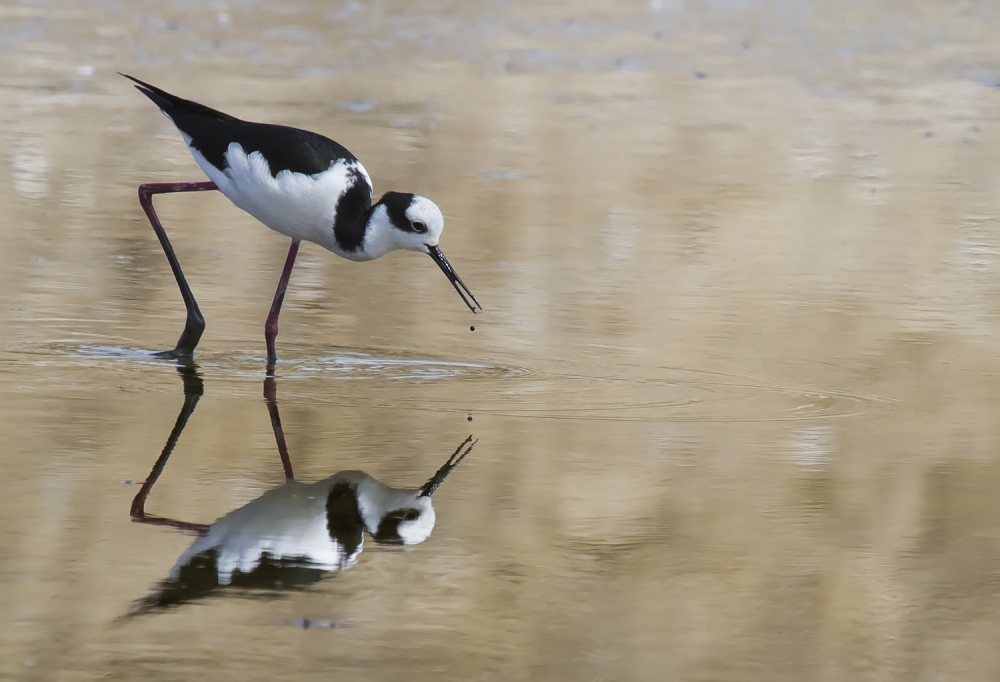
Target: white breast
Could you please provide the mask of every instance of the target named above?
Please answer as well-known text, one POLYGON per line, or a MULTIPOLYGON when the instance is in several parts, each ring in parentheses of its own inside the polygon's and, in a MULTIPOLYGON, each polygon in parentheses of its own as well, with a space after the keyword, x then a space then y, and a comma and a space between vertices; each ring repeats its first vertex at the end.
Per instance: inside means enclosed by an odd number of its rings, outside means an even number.
POLYGON ((339 199, 355 180, 353 171, 358 170, 366 180, 369 176, 359 161, 338 160, 326 171, 311 176, 285 170, 272 177, 267 160, 257 151, 247 154, 238 143, 231 143, 226 154, 228 166, 225 170, 219 170, 206 160, 202 154, 190 145, 190 138, 185 134, 185 139, 197 163, 224 195, 236 205, 273 230, 292 238, 313 242, 343 257, 349 257, 337 247, 333 229, 339 199))

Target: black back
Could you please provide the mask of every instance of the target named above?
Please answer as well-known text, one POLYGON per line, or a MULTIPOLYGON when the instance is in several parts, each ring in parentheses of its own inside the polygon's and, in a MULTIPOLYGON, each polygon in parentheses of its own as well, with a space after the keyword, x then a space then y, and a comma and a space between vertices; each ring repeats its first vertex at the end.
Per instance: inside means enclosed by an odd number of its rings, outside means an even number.
MULTIPOLYGON (((136 87, 170 117, 176 126, 191 138, 191 145, 201 153, 209 163, 221 170, 226 169, 225 153, 232 142, 240 144, 246 154, 257 151, 267 160, 273 177, 284 170, 310 175, 325 171, 338 160, 357 161, 356 157, 340 144, 317 133, 280 125, 247 122, 201 104, 175 96, 126 74, 120 74, 136 83, 136 87)), ((368 188, 368 206, 371 201, 371 192, 368 188)))
POLYGON ((278 560, 265 556, 254 570, 248 573, 236 571, 232 574, 230 584, 220 585, 218 578, 217 551, 210 550, 192 558, 190 562, 180 568, 178 576, 161 582, 153 593, 137 601, 127 617, 134 617, 157 610, 177 606, 230 592, 250 594, 256 597, 277 599, 285 592, 304 590, 323 579, 329 572, 297 560, 278 560))

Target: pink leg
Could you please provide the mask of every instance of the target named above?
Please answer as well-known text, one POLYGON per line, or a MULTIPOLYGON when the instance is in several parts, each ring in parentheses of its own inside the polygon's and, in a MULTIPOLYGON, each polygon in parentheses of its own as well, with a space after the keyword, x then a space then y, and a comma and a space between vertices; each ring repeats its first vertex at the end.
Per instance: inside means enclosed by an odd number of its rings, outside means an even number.
POLYGON ((268 376, 264 381, 264 395, 268 408, 281 462, 286 480, 294 480, 294 474, 287 448, 278 410, 276 395, 276 383, 273 376, 268 376))
POLYGON ((151 197, 156 194, 182 192, 217 190, 217 186, 212 182, 182 182, 180 183, 148 183, 140 185, 138 192, 140 204, 149 220, 164 251, 181 293, 187 312, 187 317, 185 327, 173 351, 167 351, 157 354, 166 357, 191 357, 205 329, 205 320, 185 278, 171 244, 155 212, 151 197))
POLYGON ((275 340, 278 333, 278 320, 284 297, 300 244, 299 240, 293 239, 290 245, 268 317, 265 323, 265 338, 267 350, 267 357, 268 375, 273 374, 273 369, 276 362, 275 340))

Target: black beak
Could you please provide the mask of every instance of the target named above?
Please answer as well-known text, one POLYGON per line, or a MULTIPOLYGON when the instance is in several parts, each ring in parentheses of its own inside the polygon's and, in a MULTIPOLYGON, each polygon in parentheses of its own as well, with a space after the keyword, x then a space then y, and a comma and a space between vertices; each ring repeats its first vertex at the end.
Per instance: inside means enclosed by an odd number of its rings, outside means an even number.
POLYGON ((470 303, 465 294, 482 310, 482 306, 461 279, 446 258, 440 248, 436 245, 428 245, 428 253, 448 278, 464 302, 474 314, 477 309, 470 303))
POLYGON ((456 450, 447 461, 419 491, 418 497, 430 497, 450 473, 474 447, 478 440, 474 441, 471 434, 456 450), (464 452, 461 450, 468 445, 464 452))

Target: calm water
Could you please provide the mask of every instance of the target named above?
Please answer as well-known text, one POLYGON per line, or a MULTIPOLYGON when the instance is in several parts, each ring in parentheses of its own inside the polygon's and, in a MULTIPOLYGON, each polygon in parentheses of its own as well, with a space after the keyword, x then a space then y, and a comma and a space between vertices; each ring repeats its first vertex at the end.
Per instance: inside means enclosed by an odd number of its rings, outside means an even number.
POLYGON ((876 2, 241 2, 7 2, 0 3, 0 534, 0 678, 23 680, 329 679, 337 675, 366 680, 994 680, 1000 678, 1000 428, 1000 173, 1000 11, 986 3, 876 2), (116 69, 242 117, 308 127, 340 140, 365 162, 379 194, 389 188, 432 196, 447 216, 442 246, 486 310, 473 318, 429 259, 401 252, 359 267, 305 244, 284 305, 274 403, 265 403, 262 325, 288 244, 215 194, 158 197, 157 206, 209 322, 194 368, 149 357, 173 344, 183 325, 181 298, 134 194, 140 182, 202 179, 177 133, 116 69), (254 586, 238 579, 156 606, 195 531, 282 485, 284 475, 270 416, 280 413, 293 474, 307 484, 353 469, 399 489, 422 486, 470 433, 479 443, 433 495, 437 523, 426 542, 402 548, 364 540, 361 553, 329 570, 303 569, 254 586), (132 523, 129 510, 146 477, 156 478, 143 511, 168 525, 132 523))

